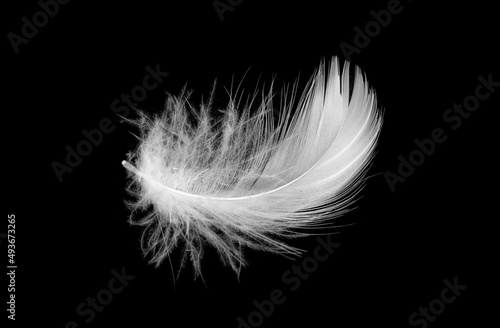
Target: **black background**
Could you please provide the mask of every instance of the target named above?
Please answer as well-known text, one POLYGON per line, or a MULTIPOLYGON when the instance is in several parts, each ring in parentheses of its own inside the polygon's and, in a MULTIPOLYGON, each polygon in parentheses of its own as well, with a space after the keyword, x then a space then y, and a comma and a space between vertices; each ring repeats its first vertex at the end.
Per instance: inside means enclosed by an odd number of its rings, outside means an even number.
MULTIPOLYGON (((124 206, 126 174, 120 163, 135 144, 134 131, 109 109, 112 102, 141 82, 147 65, 171 73, 138 107, 150 113, 160 112, 167 91, 176 95, 186 83, 196 101, 207 96, 216 77, 222 100, 233 76, 237 81, 250 69, 243 83, 246 90, 253 91, 258 79, 267 86, 274 76, 277 87, 298 77, 305 83, 322 59, 345 58, 339 46, 341 42, 353 43, 356 25, 362 29, 373 19, 369 11, 386 9, 388 1, 297 2, 244 0, 220 20, 212 2, 123 2, 74 1, 60 6, 58 14, 15 54, 8 38, 4 37, 5 68, 4 101, 4 176, 7 180, 4 216, 10 212, 16 214, 17 303, 16 324, 25 327, 29 324, 63 328, 70 320, 82 327, 238 327, 237 316, 247 317, 255 308, 252 301, 268 299, 272 289, 283 289, 287 298, 261 326, 266 327, 410 327, 408 316, 440 295, 445 279, 469 286, 429 327, 484 326, 494 320, 495 305, 493 262, 499 260, 493 254, 496 199, 496 122, 492 120, 500 90, 494 93, 455 131, 441 118, 444 112, 474 92, 480 75, 500 81, 500 75, 493 65, 498 59, 498 18, 493 5, 486 2, 440 4, 421 1, 401 2, 403 8, 360 53, 351 55, 351 61, 363 69, 385 113, 378 151, 363 196, 356 209, 342 218, 341 223, 356 223, 338 230, 339 249, 292 293, 281 277, 295 262, 276 255, 247 251, 249 266, 243 269, 239 278, 209 250, 202 263, 204 279, 194 280, 190 266, 183 270, 176 281, 167 261, 156 270, 142 255, 139 241, 141 229, 128 223, 128 209, 124 206), (429 138, 434 128, 443 128, 449 138, 392 193, 382 173, 388 171, 397 172, 399 154, 406 158, 416 147, 413 140, 429 138), (83 138, 82 129, 95 129, 106 116, 113 120, 115 129, 60 183, 50 165, 55 161, 64 163, 67 144, 74 148, 83 138), (108 286, 114 268, 136 277, 88 325, 76 311, 78 305, 108 286)), ((30 19, 40 8, 36 1, 18 1, 3 8, 4 34, 21 32, 23 15, 30 19)), ((291 242, 311 254, 317 244, 315 236, 291 242)), ((2 238, 2 252, 6 253, 6 241, 2 238)), ((0 231, 7 228, 6 219, 0 231)))

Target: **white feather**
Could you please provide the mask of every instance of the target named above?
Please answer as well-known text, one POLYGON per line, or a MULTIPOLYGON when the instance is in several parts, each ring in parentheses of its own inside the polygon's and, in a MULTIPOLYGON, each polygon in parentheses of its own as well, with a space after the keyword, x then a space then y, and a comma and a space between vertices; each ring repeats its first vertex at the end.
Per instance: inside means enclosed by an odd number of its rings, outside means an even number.
POLYGON ((183 246, 182 266, 187 258, 191 259, 196 275, 200 274, 200 263, 204 245, 208 244, 216 248, 224 262, 230 264, 238 274, 244 264, 243 247, 249 247, 288 255, 297 254, 301 251, 288 245, 281 239, 301 235, 296 228, 320 227, 345 211, 362 185, 362 178, 373 155, 382 120, 376 106, 376 100, 359 69, 355 70, 352 94, 350 98, 349 63, 345 64, 342 73, 335 57, 327 74, 324 63, 308 85, 293 115, 290 106, 293 96, 282 107, 278 124, 274 123, 271 96, 266 96, 256 113, 251 115, 249 104, 237 111, 238 102, 231 98, 221 121, 215 123, 210 115, 211 101, 195 111, 185 95, 178 97, 168 96, 163 114, 150 119, 143 113, 136 122, 142 132, 137 150, 123 164, 129 171, 132 182, 130 191, 138 198, 132 205, 133 209, 150 210, 139 222, 147 227, 144 235, 145 251, 153 253, 152 261, 158 265, 178 246, 183 246), (196 124, 190 123, 189 113, 196 116, 196 124))

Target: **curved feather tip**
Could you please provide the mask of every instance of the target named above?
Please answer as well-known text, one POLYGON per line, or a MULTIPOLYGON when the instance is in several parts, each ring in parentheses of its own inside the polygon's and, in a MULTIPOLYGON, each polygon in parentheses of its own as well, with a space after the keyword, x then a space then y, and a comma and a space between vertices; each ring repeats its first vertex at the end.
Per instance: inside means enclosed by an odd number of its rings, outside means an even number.
POLYGON ((230 265, 238 275, 245 262, 242 250, 246 247, 288 255, 300 254, 300 250, 286 244, 282 239, 305 234, 297 232, 297 228, 321 227, 343 213, 351 205, 372 157, 382 123, 381 113, 377 110, 375 96, 357 67, 354 76, 350 76, 348 62, 341 71, 335 57, 328 69, 323 63, 307 86, 301 98, 296 102, 293 95, 281 103, 279 120, 274 121, 271 95, 266 96, 255 111, 250 103, 240 107, 240 101, 231 97, 221 119, 215 120, 210 114, 212 104, 211 100, 194 110, 186 95, 167 97, 164 113, 151 118, 142 113, 136 122, 141 132, 139 146, 122 165, 128 170, 131 181, 129 191, 136 197, 131 208, 147 213, 145 217, 133 221, 145 226, 142 244, 146 253, 152 252, 152 261, 158 265, 177 247, 181 245, 183 254, 181 268, 188 259, 192 262, 196 278, 200 273, 200 262, 205 244, 215 247, 224 263, 230 265))

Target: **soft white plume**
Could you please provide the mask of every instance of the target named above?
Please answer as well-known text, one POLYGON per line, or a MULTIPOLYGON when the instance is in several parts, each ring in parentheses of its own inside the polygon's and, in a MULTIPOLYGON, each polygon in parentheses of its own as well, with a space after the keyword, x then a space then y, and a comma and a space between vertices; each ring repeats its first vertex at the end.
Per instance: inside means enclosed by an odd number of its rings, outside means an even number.
POLYGON ((255 113, 251 113, 250 104, 237 108, 239 101, 231 98, 221 121, 214 121, 210 114, 211 101, 195 110, 188 100, 188 96, 168 96, 164 113, 152 118, 142 114, 136 122, 141 131, 139 147, 123 164, 129 171, 132 181, 130 191, 137 197, 132 207, 148 213, 138 222, 146 227, 144 238, 145 251, 154 253, 152 261, 158 265, 178 246, 184 253, 181 267, 186 259, 190 259, 198 276, 204 246, 209 245, 217 249, 223 261, 229 264, 238 274, 245 263, 243 249, 247 247, 289 255, 301 252, 283 242, 284 237, 303 235, 297 232, 297 228, 321 227, 345 211, 362 184, 362 178, 373 155, 382 120, 374 96, 359 69, 355 70, 351 92, 350 86, 349 63, 341 70, 335 57, 328 70, 322 63, 293 110, 294 94, 281 104, 279 122, 274 121, 270 94, 266 96, 255 113))

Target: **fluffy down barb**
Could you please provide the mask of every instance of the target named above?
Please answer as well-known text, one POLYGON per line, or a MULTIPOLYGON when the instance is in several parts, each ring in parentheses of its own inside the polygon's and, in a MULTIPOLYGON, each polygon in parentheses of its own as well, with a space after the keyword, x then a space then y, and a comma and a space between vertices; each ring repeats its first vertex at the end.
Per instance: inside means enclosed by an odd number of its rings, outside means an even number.
POLYGON ((131 182, 130 192, 136 197, 131 205, 134 210, 146 211, 146 216, 135 221, 145 226, 143 241, 145 252, 152 252, 152 261, 158 265, 178 247, 183 251, 182 267, 187 259, 192 262, 196 276, 201 273, 200 264, 204 247, 208 245, 215 247, 224 263, 230 265, 238 274, 245 263, 243 251, 246 247, 288 255, 296 255, 301 251, 288 245, 282 239, 299 235, 297 228, 322 227, 347 209, 362 185, 362 178, 372 157, 382 122, 373 92, 369 88, 360 70, 356 67, 351 88, 348 62, 341 70, 335 58, 328 68, 322 63, 293 109, 293 98, 282 102, 279 120, 274 120, 271 96, 265 97, 256 111, 248 104, 238 109, 239 102, 231 98, 222 118, 216 122, 211 115, 211 100, 195 111, 185 95, 167 97, 164 114, 152 117, 141 114, 136 123, 141 131, 139 146, 123 164, 128 171, 131 182))

